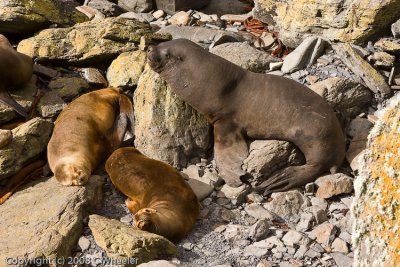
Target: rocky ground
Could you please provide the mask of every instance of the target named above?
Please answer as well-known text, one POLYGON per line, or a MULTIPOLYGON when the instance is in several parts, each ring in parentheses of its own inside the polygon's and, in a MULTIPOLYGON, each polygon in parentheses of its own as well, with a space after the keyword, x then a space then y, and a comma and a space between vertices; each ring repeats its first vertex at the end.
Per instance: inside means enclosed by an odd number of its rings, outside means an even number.
MULTIPOLYGON (((353 181, 363 167, 360 163, 371 130, 382 117, 382 110, 400 94, 400 21, 386 26, 390 31, 382 31, 380 38, 373 39, 371 31, 360 29, 360 25, 343 24, 344 29, 331 31, 316 27, 313 37, 308 30, 287 28, 287 13, 259 32, 247 19, 253 15, 261 19, 268 7, 255 0, 255 7, 250 13, 252 1, 212 1, 206 6, 172 14, 169 6, 157 9, 148 1, 117 1, 94 0, 82 2, 35 0, 36 5, 30 6, 23 3, 0 4, 0 10, 6 19, 0 18, 0 32, 11 35, 18 51, 30 55, 35 61, 35 74, 29 86, 12 94, 25 109, 37 104, 32 113, 34 118, 25 123, 10 107, 0 104, 0 150, 0 185, 4 186, 10 177, 32 161, 42 158, 56 117, 69 102, 83 93, 108 86, 120 87, 132 98, 135 112, 135 132, 126 138, 129 142, 134 134, 134 145, 148 156, 168 162, 180 170, 201 201, 201 215, 189 237, 174 245, 164 238, 132 229, 132 216, 124 205, 125 197, 113 187, 101 165, 87 187, 62 187, 51 178, 41 178, 24 186, 0 207, 0 249, 1 267, 6 258, 32 259, 71 257, 71 265, 108 266, 100 260, 108 257, 116 259, 131 258, 146 266, 352 266, 354 254, 352 244, 353 224, 351 208, 354 197, 353 181), (146 65, 144 46, 172 38, 186 38, 250 71, 288 77, 308 86, 327 100, 336 111, 345 131, 348 145, 345 162, 337 174, 324 176, 298 190, 273 194, 267 199, 253 191, 253 187, 281 168, 302 163, 304 157, 291 143, 273 140, 249 140, 250 154, 241 167, 250 174, 248 184, 236 189, 228 187, 218 175, 212 155, 212 128, 202 116, 171 93, 164 81, 146 65), (293 49, 282 47, 269 31, 277 30, 280 25, 284 30, 279 38, 293 49), (69 16, 62 15, 59 2, 63 2, 70 10, 69 16), (353 27, 353 34, 343 35, 347 27, 353 27), (281 58, 271 54, 288 54, 281 58), (17 9, 20 17, 14 16, 17 9)), ((305 28, 314 29, 311 19, 298 18, 305 28)), ((394 21, 393 14, 377 4, 389 19, 394 21)), ((332 10, 320 7, 328 18, 332 10)), ((366 20, 374 16, 367 12, 362 14, 366 20)), ((384 27, 372 20, 378 30, 384 27)))

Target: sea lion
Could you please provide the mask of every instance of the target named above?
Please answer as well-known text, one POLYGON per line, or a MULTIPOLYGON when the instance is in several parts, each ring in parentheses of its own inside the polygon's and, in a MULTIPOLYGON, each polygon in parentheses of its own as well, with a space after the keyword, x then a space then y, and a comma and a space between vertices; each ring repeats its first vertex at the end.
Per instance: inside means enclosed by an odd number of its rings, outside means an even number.
POLYGON ((119 89, 113 88, 108 88, 85 94, 74 100, 64 109, 56 120, 54 130, 48 145, 47 152, 49 165, 56 179, 63 185, 82 185, 86 183, 92 172, 104 158, 110 154, 119 147, 129 124, 132 131, 133 122, 133 109, 132 104, 128 97, 120 94, 119 89))
POLYGON ((185 236, 192 228, 199 215, 199 202, 194 192, 176 169, 163 162, 146 157, 133 147, 125 147, 117 150, 110 156, 106 163, 106 170, 109 175, 112 182, 123 194, 127 196, 126 204, 129 210, 133 213, 136 226, 140 229, 158 234, 163 236, 174 242, 179 240, 185 236))
POLYGON ((1 102, 13 108, 16 112, 25 117, 28 117, 27 111, 11 97, 9 91, 19 89, 25 86, 30 80, 32 76, 33 72, 33 60, 28 56, 24 54, 17 52, 12 46, 8 40, 4 35, 0 34, 0 102, 1 102))
POLYGON ((335 172, 344 160, 345 152, 345 138, 338 120, 333 110, 323 98, 305 86, 288 78, 273 75, 252 73, 218 56, 208 52, 189 40, 178 39, 161 43, 156 46, 149 46, 147 53, 148 61, 153 70, 160 74, 174 92, 187 103, 206 116, 209 121, 214 127, 214 151, 217 166, 220 174, 227 184, 234 187, 239 187, 242 183, 241 179, 245 174, 241 167, 243 161, 248 155, 247 139, 267 139, 284 140, 294 143, 304 154, 306 161, 305 165, 288 167, 275 173, 267 180, 257 187, 258 191, 265 190, 264 194, 291 189, 313 181, 325 171, 335 172))

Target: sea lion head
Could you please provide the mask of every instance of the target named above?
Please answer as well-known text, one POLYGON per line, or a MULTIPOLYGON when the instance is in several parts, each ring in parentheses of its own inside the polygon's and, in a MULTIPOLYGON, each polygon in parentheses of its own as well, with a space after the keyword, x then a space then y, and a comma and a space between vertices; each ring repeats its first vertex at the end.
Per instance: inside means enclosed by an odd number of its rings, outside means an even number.
POLYGON ((75 164, 68 163, 64 163, 56 166, 54 173, 55 178, 62 184, 67 186, 74 185, 82 185, 86 184, 89 178, 90 174, 86 168, 78 166, 75 164))
POLYGON ((4 35, 0 34, 0 46, 7 46, 12 47, 11 43, 9 41, 4 35))
POLYGON ((142 230, 154 233, 157 233, 158 228, 156 224, 158 214, 157 210, 150 208, 144 208, 140 210, 134 215, 134 220, 137 227, 142 230))

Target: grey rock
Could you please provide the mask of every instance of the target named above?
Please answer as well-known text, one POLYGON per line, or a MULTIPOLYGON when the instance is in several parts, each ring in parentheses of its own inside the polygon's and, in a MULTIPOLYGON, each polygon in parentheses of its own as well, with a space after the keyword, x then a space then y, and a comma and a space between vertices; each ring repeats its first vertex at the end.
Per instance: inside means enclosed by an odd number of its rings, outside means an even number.
POLYGON ((125 10, 127 11, 138 12, 145 12, 150 11, 153 7, 153 1, 151 0, 118 0, 118 6, 119 6, 125 10))
POLYGON ((131 215, 129 214, 126 215, 121 218, 120 217, 120 222, 125 223, 123 224, 128 224, 128 225, 132 223, 133 219, 131 215))
POLYGON ((312 258, 319 258, 321 254, 322 253, 317 252, 312 249, 309 249, 305 254, 305 256, 312 258))
POLYGON ((164 260, 158 260, 156 261, 152 261, 145 263, 143 263, 136 266, 138 267, 175 267, 179 266, 171 262, 164 260))
POLYGON ((255 192, 251 192, 251 193, 247 195, 247 200, 251 203, 260 203, 265 199, 262 196, 255 192))
POLYGON ((12 130, 13 138, 11 142, 0 149, 0 179, 13 175, 17 172, 31 160, 40 154, 46 147, 50 137, 53 127, 53 123, 44 120, 40 118, 34 118, 12 130))
POLYGON ((201 9, 201 11, 207 14, 216 14, 219 16, 221 16, 225 14, 242 14, 246 5, 246 3, 240 1, 232 0, 220 0, 216 1, 209 1, 209 3, 205 8, 201 9))
POLYGON ((327 210, 328 206, 328 202, 325 199, 317 197, 313 197, 310 199, 312 206, 320 206, 323 208, 321 209, 327 210))
POLYGON ((196 195, 199 200, 200 201, 201 201, 206 198, 212 193, 214 188, 208 184, 203 182, 196 179, 188 179, 187 181, 189 185, 192 189, 196 195))
POLYGON ((67 101, 70 101, 76 97, 89 89, 89 85, 84 79, 77 77, 61 77, 50 81, 49 86, 50 89, 56 91, 61 98, 67 101))
POLYGON ((210 52, 219 56, 227 60, 232 62, 241 67, 250 71, 255 72, 262 73, 269 70, 269 65, 271 62, 275 62, 279 61, 279 59, 270 55, 269 53, 258 50, 246 43, 241 43, 237 42, 235 43, 227 43, 216 46, 211 49, 210 52))
POLYGON ((191 9, 198 10, 203 7, 207 5, 210 1, 211 0, 195 0, 197 1, 189 0, 155 0, 156 7, 170 14, 173 14, 178 11, 191 9))
POLYGON ((351 193, 353 190, 353 178, 341 173, 336 173, 338 174, 333 174, 324 176, 317 179, 315 182, 318 187, 316 194, 317 197, 326 199, 331 197, 334 196, 347 193, 351 193))
POLYGON ((349 251, 348 246, 346 242, 340 238, 336 238, 332 243, 331 248, 332 246, 332 251, 337 252, 345 253, 345 254, 349 253, 349 251))
POLYGON ((270 226, 269 221, 271 220, 265 219, 259 219, 254 225, 250 227, 249 232, 249 238, 255 241, 259 241, 266 238, 270 232, 269 228, 270 226))
POLYGON ((285 74, 294 72, 303 68, 314 64, 319 56, 321 56, 325 48, 326 41, 321 38, 317 37, 309 37, 302 42, 295 50, 285 57, 283 65, 281 71, 285 74))
POLYGON ((218 197, 223 197, 227 198, 231 200, 235 200, 237 202, 236 203, 240 204, 244 202, 246 196, 250 190, 250 188, 249 186, 244 184, 237 188, 229 186, 230 185, 225 184, 218 193, 218 197))
POLYGON ((120 17, 128 19, 133 19, 137 20, 141 22, 149 23, 155 20, 155 18, 152 14, 148 13, 142 13, 132 12, 128 12, 120 15, 118 16, 120 17))
POLYGON ((352 137, 364 135, 368 135, 369 132, 373 126, 373 123, 369 121, 370 120, 363 118, 357 117, 351 121, 347 129, 346 133, 350 136, 352 137))
POLYGON ((103 14, 108 17, 111 16, 117 16, 123 13, 123 9, 116 4, 110 1, 104 0, 89 0, 87 5, 99 11, 103 14))
POLYGON ((383 69, 390 70, 393 66, 395 62, 396 59, 395 56, 388 54, 390 53, 382 52, 375 52, 374 54, 369 57, 368 58, 370 62, 373 62, 375 67, 383 69))
POLYGON ((56 70, 36 63, 34 63, 33 67, 33 71, 34 73, 40 75, 38 76, 43 76, 47 78, 52 78, 52 79, 58 76, 59 74, 60 73, 56 70))
POLYGON ((194 244, 192 243, 187 242, 182 245, 182 246, 185 250, 189 251, 193 249, 194 248, 194 244))
POLYGON ((85 250, 89 249, 90 245, 90 241, 87 237, 83 236, 81 236, 78 241, 78 245, 82 252, 83 251, 87 251, 85 250))
POLYGON ((303 210, 313 215, 313 218, 317 224, 320 224, 328 220, 327 211, 326 212, 326 207, 320 205, 316 205, 314 206, 308 207, 303 210))
POLYGON ((308 250, 308 246, 304 245, 300 245, 295 254, 294 255, 295 258, 303 258, 305 254, 308 250))
POLYGON ((400 18, 397 22, 393 23, 391 27, 392 33, 395 38, 400 38, 400 18))
POLYGON ((311 241, 307 236, 301 233, 294 230, 289 230, 284 236, 282 239, 283 243, 287 246, 293 247, 296 246, 305 245, 307 246, 311 241))
POLYGON ((0 233, 2 237, 0 244, 2 248, 0 252, 0 259, 2 263, 8 257, 32 260, 43 257, 52 259, 70 256, 71 249, 74 249, 83 229, 83 219, 88 210, 92 211, 100 205, 102 196, 102 186, 104 179, 98 176, 91 176, 85 187, 77 186, 72 186, 66 187, 57 182, 55 178, 45 178, 30 183, 17 192, 8 200, 0 206, 0 211, 2 215, 0 219, 1 226, 0 233))
POLYGON ((347 256, 342 253, 331 253, 330 255, 332 256, 336 263, 338 267, 352 267, 353 265, 353 259, 347 256))
POLYGON ((104 88, 108 86, 108 82, 107 81, 102 74, 99 69, 95 68, 83 68, 79 70, 84 80, 91 85, 102 88, 104 88))
POLYGON ((271 221, 277 219, 277 215, 276 215, 269 211, 264 208, 260 205, 256 203, 253 203, 246 206, 245 205, 245 210, 247 213, 249 215, 259 220, 264 219, 270 220, 271 221))
POLYGON ((312 224, 315 220, 315 218, 312 213, 311 213, 306 212, 302 213, 300 217, 300 221, 297 223, 296 228, 297 231, 304 232, 310 229, 312 225, 312 224))
POLYGON ((45 92, 44 96, 41 97, 36 109, 41 116, 45 118, 53 118, 57 116, 63 109, 67 105, 64 101, 56 91, 48 91, 50 92, 45 92))

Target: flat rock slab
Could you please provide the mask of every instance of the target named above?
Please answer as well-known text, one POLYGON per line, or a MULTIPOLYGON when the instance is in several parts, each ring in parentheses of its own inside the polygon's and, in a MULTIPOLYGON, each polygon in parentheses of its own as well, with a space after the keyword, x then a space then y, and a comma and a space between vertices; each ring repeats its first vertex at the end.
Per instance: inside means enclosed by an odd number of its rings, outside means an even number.
POLYGON ((32 182, 16 193, 0 207, 0 237, 0 266, 4 266, 5 259, 10 257, 31 260, 42 258, 52 259, 70 256, 71 250, 75 247, 83 229, 83 219, 86 210, 92 209, 100 204, 102 195, 102 186, 104 179, 99 176, 92 176, 86 186, 74 186, 66 187, 57 182, 54 177, 42 179, 32 182))
POLYGON ((119 260, 129 266, 136 266, 136 264, 147 262, 158 258, 164 255, 173 255, 177 254, 177 250, 174 244, 169 241, 164 237, 132 227, 113 219, 109 219, 98 215, 91 215, 89 218, 89 226, 92 232, 96 242, 100 247, 104 249, 109 257, 115 260, 119 260))

